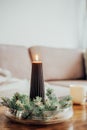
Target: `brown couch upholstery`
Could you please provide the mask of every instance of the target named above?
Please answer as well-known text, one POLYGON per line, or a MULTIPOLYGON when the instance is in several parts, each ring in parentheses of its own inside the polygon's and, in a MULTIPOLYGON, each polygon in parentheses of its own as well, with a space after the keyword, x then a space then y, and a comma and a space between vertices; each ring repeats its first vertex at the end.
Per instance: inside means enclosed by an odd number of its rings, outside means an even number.
POLYGON ((30 58, 28 53, 28 49, 26 47, 20 46, 6 45, 2 45, 1 43, 0 48, 0 68, 6 69, 10 70, 14 78, 15 77, 24 79, 25 78, 30 79, 31 67, 31 63, 30 58))

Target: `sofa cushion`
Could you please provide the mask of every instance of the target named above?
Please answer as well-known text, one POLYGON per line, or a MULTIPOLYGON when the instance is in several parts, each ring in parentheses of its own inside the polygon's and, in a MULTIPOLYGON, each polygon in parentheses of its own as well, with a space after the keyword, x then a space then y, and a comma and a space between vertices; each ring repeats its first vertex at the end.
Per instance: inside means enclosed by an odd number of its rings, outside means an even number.
POLYGON ((87 86, 87 81, 85 80, 61 80, 59 81, 49 81, 48 83, 52 85, 56 85, 56 87, 60 85, 61 87, 65 87, 68 88, 72 85, 82 85, 83 87, 83 85, 87 86))
MULTIPOLYGON (((12 78, 8 81, 10 82, 5 82, 2 84, 0 84, 0 103, 1 101, 1 97, 6 97, 10 98, 17 92, 21 94, 27 94, 25 95, 30 96, 30 80, 25 80, 27 79, 22 80, 14 78, 12 78)), ((70 95, 70 89, 68 88, 66 88, 62 86, 62 87, 59 85, 55 86, 57 85, 48 84, 50 83, 45 82, 44 85, 45 94, 46 94, 46 90, 49 88, 54 90, 54 94, 58 97, 69 95, 70 95)))
POLYGON ((28 49, 25 47, 21 46, 5 45, 0 45, 0 68, 6 69, 10 71, 11 71, 11 72, 13 76, 13 77, 22 78, 26 78, 30 79, 31 63, 28 52, 28 49))
POLYGON ((45 82, 44 87, 45 85, 45 92, 46 94, 46 90, 49 88, 54 90, 54 94, 58 97, 70 95, 70 89, 67 87, 55 84, 53 84, 49 82, 45 82))
POLYGON ((35 54, 38 54, 43 63, 43 67, 44 79, 47 80, 55 80, 72 79, 76 79, 83 78, 85 75, 84 68, 83 55, 81 51, 76 49, 68 49, 64 48, 66 49, 55 48, 39 46, 34 46, 30 48, 29 47, 30 56, 31 54, 31 59, 34 60, 35 56, 35 54))

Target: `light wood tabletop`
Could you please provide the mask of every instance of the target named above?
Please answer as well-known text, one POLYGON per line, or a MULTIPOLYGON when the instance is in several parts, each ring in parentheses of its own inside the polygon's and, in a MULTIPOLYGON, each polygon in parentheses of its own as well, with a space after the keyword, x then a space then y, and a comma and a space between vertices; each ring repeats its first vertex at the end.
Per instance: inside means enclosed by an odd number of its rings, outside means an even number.
POLYGON ((12 122, 8 119, 6 117, 4 114, 4 109, 5 109, 4 107, 0 107, 0 130, 87 130, 87 106, 74 105, 73 110, 74 108, 74 114, 72 118, 62 123, 55 124, 53 125, 39 126, 35 125, 37 126, 31 125, 26 125, 12 122))

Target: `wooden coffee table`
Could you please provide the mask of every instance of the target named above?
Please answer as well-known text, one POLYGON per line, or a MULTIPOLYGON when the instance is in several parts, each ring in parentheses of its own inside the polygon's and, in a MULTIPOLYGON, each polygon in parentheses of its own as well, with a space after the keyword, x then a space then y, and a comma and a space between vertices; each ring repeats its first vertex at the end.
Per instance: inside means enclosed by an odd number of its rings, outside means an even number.
POLYGON ((26 125, 12 122, 8 119, 5 117, 4 112, 5 107, 4 109, 4 107, 0 107, 0 130, 87 130, 87 106, 84 106, 74 105, 73 110, 74 108, 74 114, 72 118, 62 123, 55 124, 53 125, 39 126, 35 125, 37 126, 30 125, 26 125))

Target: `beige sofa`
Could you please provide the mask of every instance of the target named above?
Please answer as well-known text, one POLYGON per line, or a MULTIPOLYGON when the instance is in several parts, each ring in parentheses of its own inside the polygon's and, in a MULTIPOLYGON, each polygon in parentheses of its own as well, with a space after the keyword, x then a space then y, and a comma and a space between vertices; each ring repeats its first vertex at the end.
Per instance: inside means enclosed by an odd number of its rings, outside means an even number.
POLYGON ((35 54, 38 54, 43 63, 43 70, 44 76, 44 80, 52 84, 59 85, 66 87, 68 87, 72 84, 87 84, 86 77, 85 65, 84 54, 81 50, 75 49, 66 49, 54 48, 42 46, 34 46, 30 48, 29 49, 29 53, 31 57, 31 60, 35 60, 34 59, 35 54))
POLYGON ((66 49, 54 48, 42 46, 34 46, 27 48, 28 47, 18 46, 4 45, 0 45, 0 68, 6 69, 10 70, 14 78, 15 77, 21 79, 28 79, 29 82, 31 78, 31 64, 34 59, 35 54, 37 54, 39 55, 39 59, 42 60, 43 65, 43 69, 44 81, 50 84, 51 84, 51 86, 47 84, 46 85, 55 89, 56 89, 56 94, 60 95, 58 96, 66 95, 70 94, 70 91, 69 86, 72 84, 78 84, 87 85, 86 77, 85 64, 83 53, 81 50, 75 49, 66 49))
POLYGON ((13 77, 15 77, 23 79, 25 78, 30 79, 31 67, 31 63, 30 58, 28 52, 28 48, 21 46, 6 45, 0 44, 0 68, 6 69, 10 71, 11 71, 13 77))

